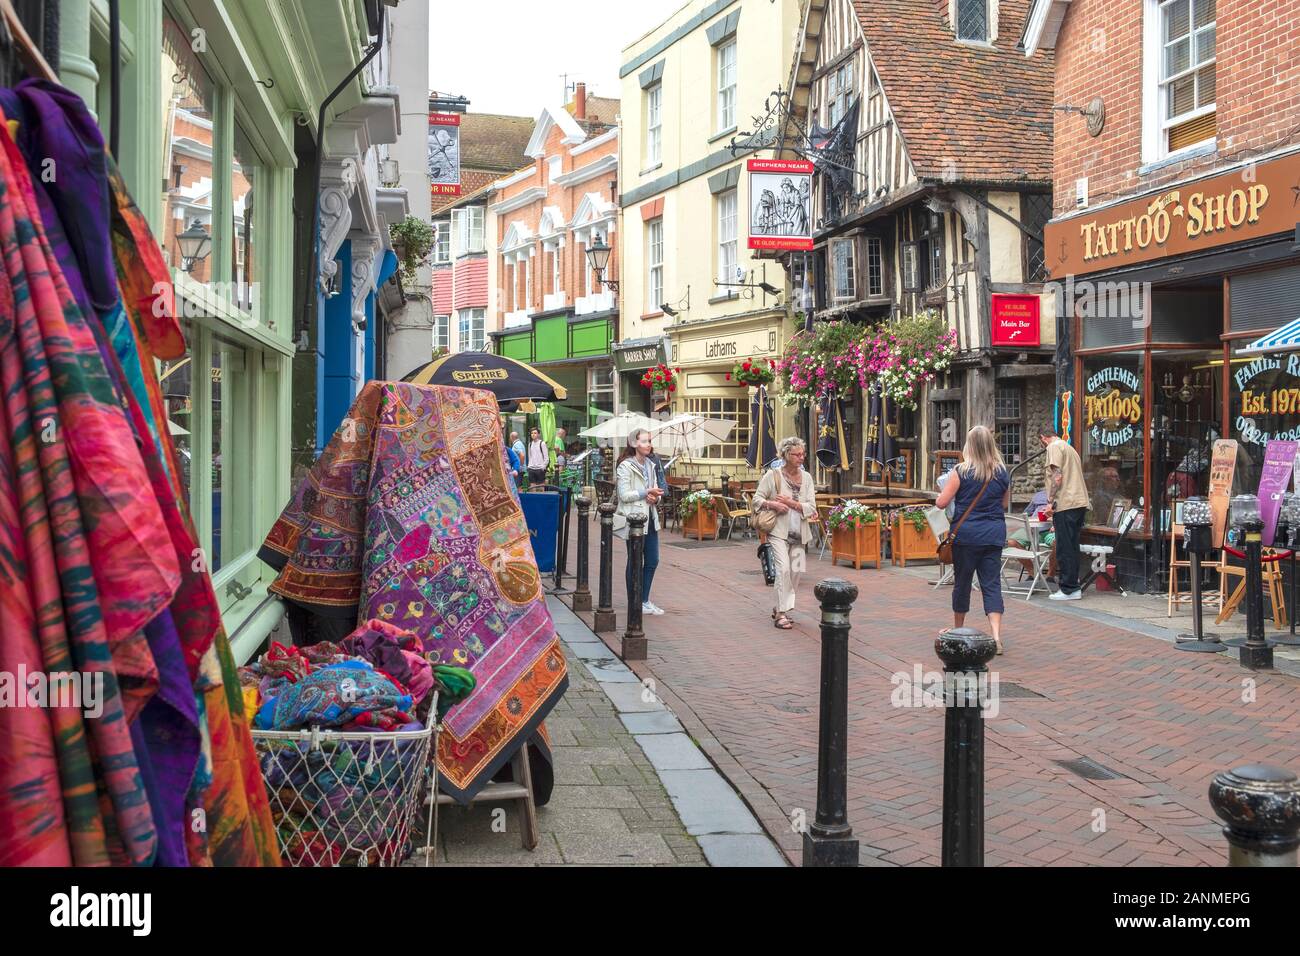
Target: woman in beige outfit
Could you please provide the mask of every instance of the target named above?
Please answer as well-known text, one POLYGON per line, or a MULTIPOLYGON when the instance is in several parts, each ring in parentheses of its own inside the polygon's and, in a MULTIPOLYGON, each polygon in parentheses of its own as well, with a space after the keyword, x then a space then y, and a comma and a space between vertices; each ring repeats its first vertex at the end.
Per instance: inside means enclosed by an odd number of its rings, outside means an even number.
POLYGON ((806 570, 806 549, 811 537, 811 523, 817 519, 813 478, 802 466, 806 453, 805 443, 797 437, 788 437, 779 443, 778 452, 782 465, 767 472, 760 481, 753 500, 754 509, 768 509, 777 512, 777 522, 767 540, 772 547, 777 573, 776 588, 777 605, 772 612, 776 628, 788 629, 794 626, 790 614, 794 608, 796 591, 801 574, 806 570))

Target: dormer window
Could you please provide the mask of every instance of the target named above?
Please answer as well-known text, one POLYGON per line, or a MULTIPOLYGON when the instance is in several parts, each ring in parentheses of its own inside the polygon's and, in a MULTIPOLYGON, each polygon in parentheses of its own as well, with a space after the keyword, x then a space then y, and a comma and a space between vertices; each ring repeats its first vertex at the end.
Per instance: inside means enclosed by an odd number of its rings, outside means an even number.
POLYGON ((956 0, 955 19, 956 36, 958 40, 981 43, 991 42, 992 32, 990 28, 992 0, 956 0))

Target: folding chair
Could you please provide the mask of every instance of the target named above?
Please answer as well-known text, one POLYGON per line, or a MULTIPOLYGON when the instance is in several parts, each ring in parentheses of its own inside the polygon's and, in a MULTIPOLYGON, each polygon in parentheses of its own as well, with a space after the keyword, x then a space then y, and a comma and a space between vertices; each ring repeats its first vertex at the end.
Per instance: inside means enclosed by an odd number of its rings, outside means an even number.
POLYGON ((1139 511, 1139 508, 1131 508, 1125 514, 1119 525, 1119 534, 1112 545, 1080 545, 1080 554, 1088 556, 1091 562, 1089 572, 1080 584, 1080 594, 1084 593, 1098 578, 1103 578, 1122 595, 1128 594, 1115 578, 1111 576, 1107 570, 1108 560, 1111 554, 1118 550, 1130 530, 1139 511))
POLYGON ((747 528, 750 515, 750 511, 739 507, 733 508, 732 505, 736 504, 735 500, 721 495, 716 495, 712 497, 716 504, 717 517, 720 521, 727 521, 726 540, 730 540, 737 520, 744 520, 747 528))
POLYGON ((1003 583, 1003 591, 1013 594, 1025 593, 1026 601, 1030 600, 1040 584, 1046 594, 1048 590, 1044 569, 1052 549, 1043 546, 1031 528, 1028 515, 1006 514, 1005 518, 1007 539, 1010 543, 1015 533, 1023 533, 1027 543, 1023 547, 1018 544, 1009 544, 1003 548, 1001 573, 1004 578, 1008 563, 1014 561, 1020 568, 1020 581, 1025 573, 1023 562, 1029 562, 1032 577, 1027 588, 1003 583))

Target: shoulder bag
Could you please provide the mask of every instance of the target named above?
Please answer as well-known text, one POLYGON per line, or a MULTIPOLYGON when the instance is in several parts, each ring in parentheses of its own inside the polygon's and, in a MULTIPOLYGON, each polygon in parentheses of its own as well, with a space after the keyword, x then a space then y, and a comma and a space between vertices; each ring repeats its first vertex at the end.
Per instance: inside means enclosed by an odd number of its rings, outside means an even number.
POLYGON ((950 530, 939 543, 937 549, 937 558, 940 564, 953 565, 953 553, 952 549, 959 529, 985 492, 991 480, 992 474, 985 480, 980 490, 954 526, 950 530))
MULTIPOLYGON (((759 509, 752 517, 752 526, 756 531, 765 535, 770 535, 774 530, 778 515, 776 511, 765 507, 759 509)), ((768 481, 773 472, 769 471, 764 477, 760 483, 768 481)))

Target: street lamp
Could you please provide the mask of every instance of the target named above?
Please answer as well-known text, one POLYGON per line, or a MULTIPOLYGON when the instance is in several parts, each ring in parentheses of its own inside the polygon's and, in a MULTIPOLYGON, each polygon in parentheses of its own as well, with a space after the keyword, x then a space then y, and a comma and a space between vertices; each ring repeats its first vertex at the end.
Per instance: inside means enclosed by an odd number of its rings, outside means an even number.
POLYGON ((596 275, 597 281, 617 293, 620 284, 616 281, 605 279, 604 273, 608 265, 612 249, 606 243, 604 237, 597 232, 594 237, 595 241, 587 247, 586 253, 589 265, 596 275))
POLYGON ((196 264, 208 256, 211 244, 211 237, 200 220, 196 218, 187 229, 176 235, 182 261, 182 270, 187 273, 191 272, 196 264))

